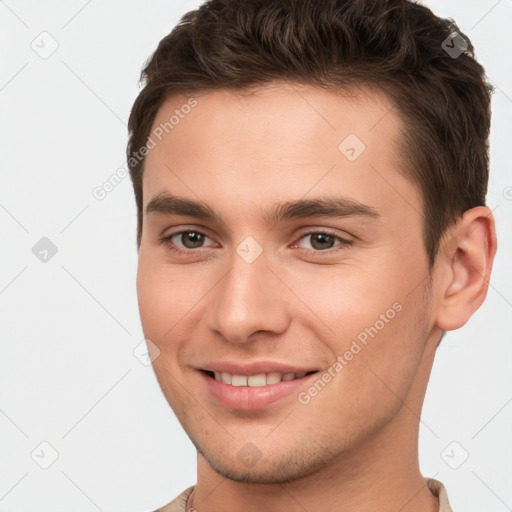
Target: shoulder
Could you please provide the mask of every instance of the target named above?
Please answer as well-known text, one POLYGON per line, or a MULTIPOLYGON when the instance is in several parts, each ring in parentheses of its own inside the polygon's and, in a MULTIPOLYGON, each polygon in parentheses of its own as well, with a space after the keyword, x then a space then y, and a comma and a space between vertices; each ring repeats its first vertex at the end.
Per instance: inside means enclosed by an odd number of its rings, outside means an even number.
POLYGON ((185 490, 173 500, 171 502, 153 512, 185 512, 186 503, 188 498, 192 492, 195 486, 191 486, 185 490))

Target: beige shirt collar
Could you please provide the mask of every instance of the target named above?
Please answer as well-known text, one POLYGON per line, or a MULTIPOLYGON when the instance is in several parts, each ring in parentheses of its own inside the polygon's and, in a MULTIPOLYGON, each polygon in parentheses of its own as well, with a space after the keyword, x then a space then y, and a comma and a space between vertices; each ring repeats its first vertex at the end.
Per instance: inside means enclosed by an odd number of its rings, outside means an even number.
POLYGON ((439 503, 439 507, 438 512, 453 512, 448 499, 447 492, 443 484, 439 481, 432 478, 426 478, 427 485, 429 489, 434 495, 438 497, 439 503))
MULTIPOLYGON (((425 478, 427 486, 434 495, 438 497, 439 503, 439 507, 438 512, 453 512, 449 502, 446 490, 444 486, 440 481, 430 478, 425 478)), ((192 492, 195 486, 191 486, 183 491, 180 495, 167 505, 155 511, 156 512, 186 512, 186 503, 189 496, 192 492)))

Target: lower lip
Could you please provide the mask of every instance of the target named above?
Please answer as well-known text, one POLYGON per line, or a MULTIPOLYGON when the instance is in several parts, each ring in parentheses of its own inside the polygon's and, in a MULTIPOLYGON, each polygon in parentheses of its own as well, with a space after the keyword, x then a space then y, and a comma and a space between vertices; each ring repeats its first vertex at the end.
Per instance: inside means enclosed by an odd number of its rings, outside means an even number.
POLYGON ((202 371, 199 372, 204 380, 209 391, 221 405, 229 408, 243 410, 253 410, 262 409, 277 401, 294 393, 298 394, 299 389, 304 387, 305 382, 317 374, 313 374, 288 381, 282 381, 273 385, 250 387, 252 386, 233 386, 216 380, 202 371))

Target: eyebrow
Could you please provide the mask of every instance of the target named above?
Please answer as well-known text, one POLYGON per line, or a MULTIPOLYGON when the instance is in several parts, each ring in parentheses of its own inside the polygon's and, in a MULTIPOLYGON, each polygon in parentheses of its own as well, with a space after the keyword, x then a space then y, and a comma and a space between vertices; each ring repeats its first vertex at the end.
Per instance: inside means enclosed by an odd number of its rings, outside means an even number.
MULTIPOLYGON (((273 209, 265 214, 264 219, 268 224, 275 224, 284 220, 297 219, 312 217, 341 218, 355 216, 359 216, 377 219, 381 216, 374 207, 346 198, 337 196, 328 196, 311 199, 302 199, 289 201, 276 204, 273 209)), ((225 224, 221 216, 212 208, 204 202, 189 199, 165 193, 161 193, 150 200, 146 207, 146 214, 153 213, 164 215, 181 215, 216 221, 221 224, 225 224)))

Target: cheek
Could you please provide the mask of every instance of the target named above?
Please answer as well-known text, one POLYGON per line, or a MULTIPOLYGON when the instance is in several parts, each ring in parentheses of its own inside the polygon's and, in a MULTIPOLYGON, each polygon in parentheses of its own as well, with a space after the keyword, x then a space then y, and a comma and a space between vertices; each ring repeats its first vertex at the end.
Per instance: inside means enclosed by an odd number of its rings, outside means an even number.
POLYGON ((369 408, 367 412, 371 413, 372 407, 390 411, 398 410, 406 399, 417 373, 429 334, 429 314, 421 297, 415 296, 408 297, 404 294, 387 308, 382 310, 376 318, 368 319, 368 322, 351 341, 350 352, 359 350, 352 347, 360 347, 359 352, 346 367, 347 375, 348 395, 363 393, 368 397, 374 397, 368 401, 369 408))
POLYGON ((340 351, 346 342, 377 322, 382 323, 381 315, 386 315, 384 320, 395 319, 397 304, 393 310, 394 304, 403 302, 405 296, 403 284, 397 279, 390 279, 393 270, 382 271, 374 266, 355 264, 336 268, 332 266, 324 269, 317 269, 314 273, 290 274, 285 279, 289 282, 300 283, 300 287, 295 285, 292 288, 301 302, 307 306, 309 313, 304 310, 301 322, 307 322, 309 328, 316 332, 327 329, 326 339, 341 340, 340 351))
POLYGON ((430 320, 424 299, 427 290, 420 284, 424 278, 424 269, 417 264, 415 268, 402 259, 393 257, 380 261, 374 261, 372 265, 357 265, 325 273, 325 277, 317 273, 314 278, 301 277, 296 281, 301 283, 300 298, 315 315, 303 315, 301 320, 329 352, 333 363, 339 355, 346 361, 335 386, 348 400, 355 399, 362 394, 375 397, 377 402, 381 399, 396 400, 390 390, 394 390, 402 397, 411 384, 429 333, 430 320))
POLYGON ((179 279, 176 272, 171 272, 169 267, 140 254, 137 275, 137 291, 140 317, 145 338, 151 340, 158 348, 159 354, 152 362, 152 366, 160 386, 171 408, 182 410, 187 399, 181 393, 183 386, 178 355, 182 346, 182 339, 186 339, 186 332, 192 327, 186 324, 187 314, 191 307, 188 303, 190 294, 190 287, 184 287, 185 283, 179 279))
MULTIPOLYGON (((364 315, 351 319, 351 330, 355 335, 340 336, 329 345, 333 353, 332 371, 335 375, 326 387, 314 397, 317 392, 313 389, 305 390, 311 398, 310 404, 304 407, 304 413, 324 425, 334 424, 340 427, 340 437, 356 432, 368 432, 392 419, 398 412, 406 401, 414 382, 426 338, 425 320, 421 318, 421 307, 410 301, 383 311, 385 321, 378 317, 366 320, 364 315), (340 366, 333 366, 336 359, 340 366)), ((339 330, 348 329, 340 320, 338 324, 339 330)))
POLYGON ((164 366, 168 368, 176 368, 181 365, 184 354, 190 352, 191 348, 187 348, 188 342, 200 326, 204 313, 205 303, 218 278, 215 274, 210 280, 208 273, 196 271, 190 266, 177 267, 140 254, 137 276, 137 290, 139 309, 144 336, 149 339, 158 347, 161 355, 154 362, 155 367, 164 366))
POLYGON ((177 321, 183 315, 182 311, 184 300, 182 288, 182 284, 176 275, 169 271, 167 266, 140 255, 137 274, 137 292, 140 316, 145 336, 160 345, 162 340, 177 321))

